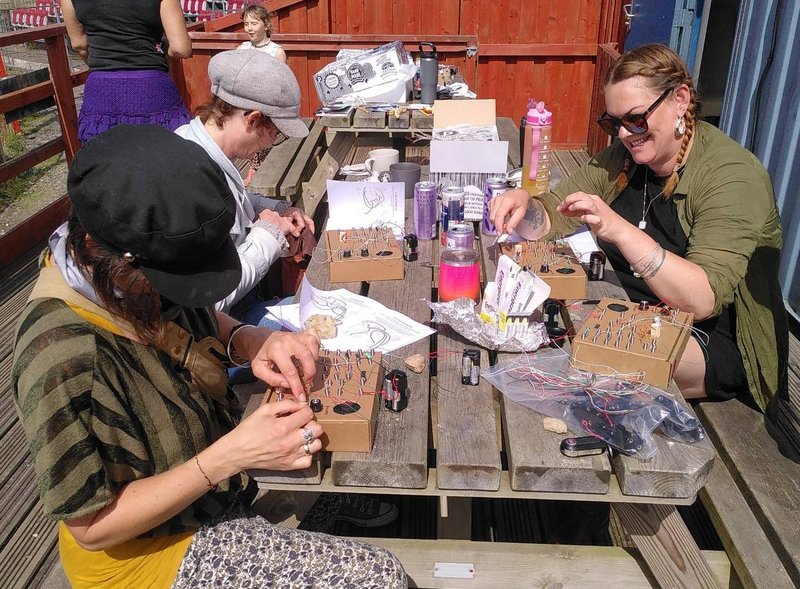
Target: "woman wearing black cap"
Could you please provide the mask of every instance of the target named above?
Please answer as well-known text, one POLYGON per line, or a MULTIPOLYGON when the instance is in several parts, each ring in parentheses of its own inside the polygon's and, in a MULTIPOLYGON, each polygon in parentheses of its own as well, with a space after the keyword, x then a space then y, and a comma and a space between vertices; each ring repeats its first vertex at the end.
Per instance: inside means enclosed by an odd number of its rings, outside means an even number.
POLYGON ((287 334, 253 327, 239 328, 234 320, 210 308, 239 282, 241 269, 229 232, 235 216, 235 204, 222 171, 198 147, 161 128, 119 126, 94 139, 76 155, 67 182, 74 209, 67 226, 55 234, 44 256, 42 272, 19 322, 11 383, 35 463, 39 490, 46 512, 59 522, 60 557, 72 587, 406 587, 402 565, 386 550, 345 539, 275 527, 249 511, 254 486, 244 473, 248 468, 290 470, 308 467, 322 432, 307 405, 288 400, 266 405, 238 425, 222 361, 251 362, 256 375, 274 386, 289 386, 300 396, 304 387, 294 363, 301 364, 306 378, 312 378, 320 341, 313 333, 287 334))

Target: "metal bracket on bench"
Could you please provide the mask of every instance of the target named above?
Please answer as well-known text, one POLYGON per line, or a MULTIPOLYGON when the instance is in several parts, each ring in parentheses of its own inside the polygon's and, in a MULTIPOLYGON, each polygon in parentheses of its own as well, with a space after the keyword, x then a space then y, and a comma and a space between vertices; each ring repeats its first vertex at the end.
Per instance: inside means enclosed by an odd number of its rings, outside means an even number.
POLYGON ((436 562, 435 561, 433 570, 435 578, 448 578, 471 579, 474 577, 474 567, 472 563, 458 563, 436 562))

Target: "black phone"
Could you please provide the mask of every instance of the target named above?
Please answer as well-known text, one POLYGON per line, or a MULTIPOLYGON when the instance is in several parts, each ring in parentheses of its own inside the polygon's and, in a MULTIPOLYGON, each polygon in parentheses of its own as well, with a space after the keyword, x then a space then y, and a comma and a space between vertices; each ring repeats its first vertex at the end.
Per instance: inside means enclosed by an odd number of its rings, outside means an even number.
POLYGON ((569 437, 562 440, 560 446, 561 453, 569 457, 576 457, 601 454, 606 450, 607 446, 606 442, 593 436, 585 436, 581 437, 569 437))

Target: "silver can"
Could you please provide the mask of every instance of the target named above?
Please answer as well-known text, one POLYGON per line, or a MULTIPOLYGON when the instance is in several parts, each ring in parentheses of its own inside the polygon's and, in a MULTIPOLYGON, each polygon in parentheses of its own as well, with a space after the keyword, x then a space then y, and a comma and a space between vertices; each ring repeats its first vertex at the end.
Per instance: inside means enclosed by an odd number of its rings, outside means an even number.
POLYGON ((473 249, 474 241, 474 232, 472 226, 466 223, 450 223, 446 239, 446 247, 449 249, 473 249))
POLYGON ((483 210, 482 233, 486 235, 496 235, 496 226, 492 223, 489 210, 489 204, 492 198, 507 191, 507 185, 505 177, 489 177, 484 184, 484 205, 483 210))

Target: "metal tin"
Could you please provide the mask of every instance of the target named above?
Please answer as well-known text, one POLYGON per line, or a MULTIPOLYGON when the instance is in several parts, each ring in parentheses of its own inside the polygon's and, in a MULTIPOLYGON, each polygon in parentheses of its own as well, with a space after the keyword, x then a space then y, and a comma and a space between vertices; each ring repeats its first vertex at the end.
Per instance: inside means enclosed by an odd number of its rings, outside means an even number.
POLYGON ((496 229, 491 220, 489 206, 491 199, 498 195, 503 193, 508 189, 505 177, 489 177, 484 183, 484 205, 483 210, 482 233, 486 235, 496 235, 496 229))
POLYGON ((414 223, 415 233, 420 240, 430 240, 435 237, 436 231, 437 183, 432 182, 416 182, 414 189, 414 223))
POLYGON ((604 280, 604 268, 606 257, 602 251, 595 251, 590 254, 589 263, 589 274, 588 279, 592 281, 600 281, 604 280))
POLYGON ((438 291, 439 302, 446 302, 455 300, 459 298, 469 298, 477 302, 480 297, 480 268, 478 252, 473 249, 445 249, 440 255, 438 291))
POLYGON ((446 247, 449 249, 473 249, 474 241, 474 232, 472 226, 466 223, 451 223, 446 238, 446 247))

